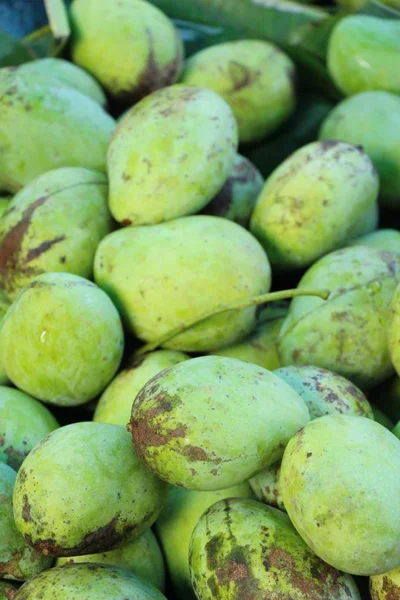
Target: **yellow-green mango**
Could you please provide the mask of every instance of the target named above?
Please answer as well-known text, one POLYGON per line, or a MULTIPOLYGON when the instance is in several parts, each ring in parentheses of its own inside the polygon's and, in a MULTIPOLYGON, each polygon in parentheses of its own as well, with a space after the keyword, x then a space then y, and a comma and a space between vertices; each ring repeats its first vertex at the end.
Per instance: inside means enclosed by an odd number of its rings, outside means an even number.
POLYGON ((189 356, 183 353, 169 350, 159 350, 151 353, 132 361, 131 365, 119 372, 112 382, 107 387, 100 398, 93 417, 93 420, 97 422, 104 422, 122 426, 126 426, 130 419, 132 406, 134 399, 143 386, 153 377, 163 370, 182 361, 189 359, 189 356))
POLYGON ((157 8, 150 3, 142 0, 120 0, 114 3, 107 0, 73 0, 70 10, 72 33, 71 53, 74 62, 92 73, 113 98, 126 105, 131 105, 155 90, 173 84, 179 77, 183 62, 183 45, 172 21, 157 8))
POLYGON ((237 127, 232 111, 222 98, 208 89, 175 85, 155 92, 142 100, 127 113, 118 125, 109 147, 107 160, 110 185, 110 209, 116 220, 123 224, 140 225, 155 224, 198 212, 212 199, 224 184, 231 171, 238 144, 237 127))
POLYGON ((349 242, 348 246, 363 245, 381 249, 390 252, 400 254, 400 231, 393 229, 380 229, 365 235, 357 238, 349 242))
POLYGON ((25 460, 18 473, 13 496, 15 524, 29 544, 44 554, 57 557, 84 555, 109 550, 131 535, 140 535, 155 521, 165 501, 167 486, 146 469, 135 452, 128 432, 122 427, 102 423, 82 422, 62 427, 50 434, 35 447, 25 460))
POLYGON ((245 481, 280 458, 290 437, 310 419, 308 409, 298 394, 287 384, 270 372, 258 366, 231 358, 215 356, 205 356, 184 361, 163 371, 151 379, 141 390, 133 403, 130 427, 137 452, 148 467, 162 479, 174 485, 199 491, 212 491, 227 488, 245 481))
POLYGON ((352 238, 369 232, 376 228, 378 220, 377 202, 379 182, 374 166, 362 148, 336 141, 328 140, 305 145, 287 158, 268 178, 258 199, 251 220, 251 231, 259 240, 267 252, 272 265, 277 269, 290 269, 308 266, 321 256, 344 245, 352 238))
POLYGON ((252 491, 247 481, 243 483, 223 490, 206 492, 199 492, 176 487, 170 486, 164 507, 155 524, 155 529, 165 556, 166 563, 176 600, 194 600, 195 596, 190 580, 189 563, 189 546, 192 533, 201 515, 212 505, 219 500, 226 498, 252 497, 252 491))
POLYGON ((392 362, 398 376, 400 376, 400 347, 399 343, 400 327, 400 283, 396 288, 392 298, 388 323, 388 342, 389 350, 392 362))
POLYGON ((251 499, 232 498, 219 501, 208 509, 200 519, 193 533, 190 546, 190 568, 192 581, 197 597, 202 600, 274 600, 360 600, 360 596, 352 577, 336 570, 319 559, 307 546, 295 530, 286 514, 251 499))
POLYGON ((398 542, 400 534, 400 481, 392 476, 400 460, 400 441, 384 427, 370 419, 346 415, 328 415, 312 421, 292 438, 287 446, 283 457, 280 481, 281 490, 286 509, 292 522, 304 540, 317 555, 333 567, 355 575, 371 575, 383 573, 400 565, 400 548, 398 542))
MULTIPOLYGON (((96 254, 94 268, 96 282, 111 298, 121 314, 127 328, 143 341, 154 341, 174 328, 213 312, 222 305, 243 300, 270 291, 271 273, 268 258, 257 240, 242 227, 226 219, 205 215, 194 215, 154 226, 128 227, 106 236, 100 243, 96 254)), ((163 344, 167 348, 184 351, 207 352, 242 339, 254 328, 256 309, 253 307, 238 311, 228 311, 208 319, 163 344)))
MULTIPOLYGON (((0 289, 0 331, 4 319, 9 308, 10 308, 10 304, 5 297, 2 291, 0 289)), ((9 379, 5 370, 5 368, 1 358, 1 347, 0 350, 0 385, 6 385, 9 383, 9 379)), ((1 335, 0 337, 0 346, 1 344, 1 335)))
POLYGON ((400 568, 397 568, 381 575, 375 575, 370 578, 370 588, 371 600, 398 600, 400 597, 400 568))
POLYGON ((2 68, 0 72, 0 144, 2 151, 0 166, 0 189, 15 192, 38 176, 50 170, 62 167, 82 167, 102 172, 106 171, 106 154, 111 135, 115 128, 115 121, 95 102, 77 90, 66 86, 61 86, 57 80, 44 80, 28 73, 23 74, 18 69, 2 68))
POLYGON ((295 66, 289 57, 277 47, 270 43, 260 40, 240 40, 214 45, 199 51, 187 60, 181 81, 186 85, 193 85, 211 89, 220 95, 230 106, 238 123, 240 143, 256 142, 277 129, 289 116, 295 108, 296 99, 294 86, 295 76, 295 66))
POLYGON ((380 90, 400 94, 400 71, 399 67, 400 45, 400 21, 395 19, 386 19, 364 15, 352 15, 344 18, 337 23, 329 39, 327 58, 328 69, 333 80, 345 95, 351 95, 370 90, 380 90))

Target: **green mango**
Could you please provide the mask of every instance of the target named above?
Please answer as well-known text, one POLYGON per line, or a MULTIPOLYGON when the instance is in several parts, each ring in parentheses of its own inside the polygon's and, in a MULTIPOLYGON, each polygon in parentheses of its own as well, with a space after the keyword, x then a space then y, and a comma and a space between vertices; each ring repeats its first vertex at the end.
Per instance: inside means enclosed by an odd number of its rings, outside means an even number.
MULTIPOLYGON (((204 215, 196 215, 149 227, 135 227, 125 228, 107 236, 100 242, 95 258, 94 270, 96 283, 110 296, 121 314, 127 328, 143 341, 154 341, 174 328, 204 316, 205 312, 213 312, 227 303, 240 301, 270 291, 271 273, 267 256, 255 238, 242 227, 226 219, 204 215)), ((175 350, 201 352, 207 352, 240 340, 255 327, 255 306, 239 311, 228 311, 212 317, 167 341, 162 346, 175 350)))
POLYGON ((128 433, 122 427, 102 423, 82 422, 63 427, 53 432, 38 444, 25 460, 18 473, 14 493, 14 516, 16 525, 29 544, 44 554, 57 557, 84 555, 107 551, 134 533, 138 536, 153 524, 162 508, 168 487, 145 468, 135 452, 128 433))
POLYGON ((294 83, 296 77, 295 66, 291 59, 276 46, 266 41, 245 39, 213 45, 194 54, 187 60, 182 78, 184 84, 208 88, 219 94, 230 106, 238 123, 240 144, 258 141, 274 131, 288 118, 295 108, 296 100, 294 83))
POLYGON ((240 484, 281 457, 285 446, 291 436, 309 420, 308 409, 296 392, 289 386, 270 372, 258 366, 231 358, 212 356, 205 356, 182 362, 161 372, 150 380, 141 390, 133 403, 130 427, 137 452, 148 467, 162 479, 180 487, 201 491, 214 491, 240 484), (229 437, 223 434, 224 426, 229 433, 229 437))
POLYGON ((393 368, 388 351, 386 330, 391 299, 400 277, 400 256, 366 246, 355 246, 334 252, 322 258, 309 268, 299 283, 298 289, 320 288, 330 290, 330 297, 326 300, 314 297, 300 297, 293 299, 280 333, 279 354, 283 365, 314 365, 331 370, 349 379, 363 390, 379 383, 391 375, 393 368))
POLYGON ((263 186, 264 180, 261 174, 255 166, 246 158, 238 154, 235 158, 228 178, 216 196, 202 209, 201 213, 227 218, 241 225, 246 228, 248 228, 256 200, 263 186))
POLYGON ((393 431, 394 427, 394 425, 382 410, 374 404, 370 403, 370 405, 372 409, 374 417, 374 420, 386 428, 390 431, 393 431))
POLYGON ((155 588, 127 570, 108 565, 96 564, 73 564, 51 569, 25 583, 16 595, 15 600, 55 600, 166 600, 165 596, 155 588))
POLYGON ((328 115, 322 125, 319 136, 321 140, 337 139, 348 143, 361 145, 373 162, 378 173, 380 182, 380 201, 385 205, 392 208, 400 209, 400 99, 398 95, 382 91, 371 91, 361 93, 340 102, 328 115))
MULTIPOLYGON (((3 293, 0 289, 0 332, 1 330, 2 324, 10 305, 3 293)), ((0 350, 0 385, 8 385, 9 381, 4 365, 1 359, 1 347, 0 350)), ((0 345, 1 343, 1 335, 0 337, 0 345)))
POLYGON ((318 558, 305 544, 284 513, 250 499, 231 498, 219 501, 207 510, 200 519, 193 533, 190 548, 190 567, 192 582, 198 598, 202 600, 242 600, 246 598, 257 600, 308 600, 312 598, 335 600, 361 600, 353 578, 337 571, 318 558))
POLYGON ((104 391, 98 402, 93 418, 97 422, 104 422, 122 426, 126 426, 130 419, 131 411, 133 402, 136 396, 143 386, 153 377, 163 370, 182 361, 189 359, 189 356, 180 352, 164 350, 160 350, 145 355, 133 361, 129 367, 120 371, 117 375, 104 391))
POLYGON ((73 0, 70 9, 70 16, 72 31, 71 54, 74 62, 92 73, 114 99, 126 105, 131 105, 155 90, 172 84, 180 77, 183 61, 183 45, 173 23, 157 8, 142 0, 120 0, 116 3, 105 0, 73 0))
POLYGON ((292 269, 308 266, 321 256, 346 244, 348 240, 376 229, 378 218, 377 202, 379 182, 375 169, 370 159, 361 148, 340 142, 329 140, 308 144, 291 155, 269 176, 258 199, 251 220, 251 231, 264 247, 273 266, 277 269, 292 269))
POLYGON ((392 362, 398 376, 400 376, 400 349, 399 345, 400 325, 400 285, 398 285, 395 290, 392 299, 389 316, 387 333, 389 350, 392 362))
POLYGON ((45 556, 30 546, 26 542, 15 526, 13 515, 13 493, 16 475, 12 468, 1 462, 0 463, 0 550, 0 577, 6 579, 25 581, 51 566, 52 559, 45 556))
POLYGON ((199 492, 176 487, 170 486, 164 507, 155 524, 155 529, 164 553, 169 574, 176 600, 195 600, 195 595, 191 584, 189 568, 189 546, 192 533, 201 515, 212 505, 220 499, 235 497, 252 497, 252 491, 247 481, 240 484, 223 490, 206 492, 199 492))
POLYGON ((286 509, 293 524, 304 540, 315 553, 333 567, 355 575, 371 575, 383 573, 400 565, 400 548, 398 542, 400 531, 400 483, 393 475, 400 460, 400 441, 385 428, 372 420, 346 415, 329 415, 312 421, 291 439, 284 453, 280 478, 281 490, 286 509))
POLYGON ((380 90, 400 94, 400 71, 399 66, 400 44, 400 21, 395 19, 386 19, 364 15, 352 15, 341 19, 334 28, 329 40, 327 55, 327 64, 329 72, 334 82, 345 95, 351 95, 370 90, 380 90))
POLYGON ((400 597, 400 568, 397 568, 389 572, 379 575, 375 575, 370 578, 370 588, 371 600, 395 600, 400 597))
POLYGON ((85 403, 96 397, 112 379, 121 361, 124 343, 122 327, 118 312, 106 294, 95 285, 83 278, 67 273, 46 273, 35 278, 23 289, 9 310, 3 323, 0 336, 0 359, 10 380, 23 391, 45 402, 61 406, 74 406, 85 403))
POLYGON ((4 582, 0 581, 0 600, 12 600, 15 596, 17 591, 15 587, 11 585, 7 582, 4 582))
POLYGON ((381 249, 390 252, 400 254, 400 231, 393 229, 380 229, 355 239, 349 242, 348 246, 363 245, 381 249))
POLYGON ((231 171, 238 144, 237 127, 232 111, 222 98, 210 90, 180 85, 174 85, 153 93, 134 106, 121 120, 109 146, 107 159, 110 184, 110 209, 115 219, 124 225, 142 225, 155 224, 198 212, 211 200, 224 184, 231 171))
POLYGON ((11 192, 15 192, 38 176, 50 170, 62 167, 81 167, 104 172, 106 168, 106 157, 107 147, 115 127, 115 121, 94 101, 75 89, 59 85, 57 79, 44 81, 33 74, 21 73, 19 69, 4 68, 0 70, 0 143, 2 150, 2 157, 0 165, 0 189, 11 192))
POLYGON ((0 193, 0 219, 6 211, 9 205, 12 198, 12 196, 4 193, 0 193))
POLYGON ((163 591, 165 586, 165 573, 164 560, 156 538, 151 529, 147 529, 140 537, 134 537, 123 542, 113 549, 102 553, 64 558, 58 558, 56 561, 56 566, 61 566, 67 564, 90 563, 114 565, 132 572, 161 591, 163 591))
POLYGON ((40 441, 59 426, 56 420, 47 408, 35 399, 16 389, 0 386, 0 461, 4 462, 17 471, 28 454, 40 441))
POLYGON ((93 260, 97 246, 101 239, 112 230, 112 220, 108 208, 108 192, 107 179, 103 174, 80 168, 66 167, 49 172, 36 178, 14 196, 0 222, 0 286, 9 299, 13 300, 21 289, 36 276, 44 272, 66 272, 90 278, 93 272, 93 260))

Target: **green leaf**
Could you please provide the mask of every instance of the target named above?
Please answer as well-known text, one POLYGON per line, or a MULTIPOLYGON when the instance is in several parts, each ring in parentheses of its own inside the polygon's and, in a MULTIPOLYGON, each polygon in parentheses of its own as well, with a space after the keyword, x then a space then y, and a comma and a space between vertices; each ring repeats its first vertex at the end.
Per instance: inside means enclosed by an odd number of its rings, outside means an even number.
POLYGON ((33 59, 34 57, 29 49, 19 40, 4 31, 0 31, 0 67, 3 67, 17 65, 27 62, 33 59))
POLYGON ((66 45, 71 33, 67 9, 63 0, 44 0, 46 10, 48 17, 50 27, 53 35, 58 44, 57 52, 60 52, 62 48, 66 45))

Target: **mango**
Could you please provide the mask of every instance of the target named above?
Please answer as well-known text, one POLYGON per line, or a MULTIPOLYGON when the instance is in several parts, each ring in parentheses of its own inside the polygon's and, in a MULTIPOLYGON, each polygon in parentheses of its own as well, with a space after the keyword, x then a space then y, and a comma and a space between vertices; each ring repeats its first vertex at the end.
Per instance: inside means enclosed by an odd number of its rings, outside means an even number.
POLYGON ((285 507, 294 526, 311 549, 321 558, 334 567, 355 575, 371 575, 384 573, 400 564, 400 549, 398 542, 400 531, 400 483, 392 477, 400 458, 400 441, 385 428, 372 420, 348 415, 329 415, 312 421, 291 439, 283 455, 280 485, 285 507))
POLYGON ((223 185, 230 173, 236 153, 238 141, 236 121, 228 105, 214 92, 202 88, 174 85, 155 92, 145 98, 129 111, 120 122, 109 146, 107 160, 110 189, 109 205, 114 218, 124 225, 142 225, 155 224, 198 212, 213 198, 223 185))
POLYGON ((132 447, 130 436, 122 427, 103 423, 82 422, 62 427, 43 439, 27 457, 18 473, 13 498, 15 524, 29 544, 45 555, 58 557, 84 555, 107 551, 131 535, 139 535, 152 525, 161 510, 167 492, 166 485, 145 468, 132 447))
POLYGON ((400 420, 394 427, 392 430, 392 432, 399 440, 400 438, 400 420))
POLYGON ((400 375, 400 350, 399 345, 400 323, 400 285, 398 285, 395 290, 392 299, 389 316, 387 333, 389 350, 392 362, 397 374, 400 375))
POLYGON ((15 587, 11 585, 8 582, 4 582, 0 581, 0 600, 12 600, 15 596, 17 591, 15 587))
MULTIPOLYGON (((109 295, 119 310, 127 329, 144 341, 154 341, 176 327, 204 316, 206 312, 212 313, 223 305, 268 292, 271 281, 271 273, 268 259, 258 241, 242 227, 226 219, 204 215, 196 215, 149 227, 136 227, 126 228, 108 235, 100 242, 95 258, 94 270, 96 284, 109 295)), ((227 311, 206 320, 164 343, 164 347, 182 351, 207 352, 242 339, 254 328, 256 311, 253 307, 238 311, 227 311)))
MULTIPOLYGON (((8 310, 10 305, 2 291, 0 289, 0 331, 4 319, 8 310)), ((0 350, 0 385, 8 385, 9 381, 8 377, 5 371, 5 368, 2 362, 1 357, 1 348, 0 350)), ((0 345, 1 343, 1 335, 0 337, 0 345)))
POLYGON ((12 198, 12 196, 8 194, 4 193, 0 193, 0 216, 1 218, 7 209, 12 198))
POLYGON ((190 567, 192 582, 198 598, 202 600, 242 600, 246 598, 257 600, 309 600, 313 598, 335 600, 359 600, 360 596, 353 579, 324 563, 305 544, 284 513, 250 499, 231 498, 219 501, 208 509, 200 519, 193 533, 190 548, 190 567))
POLYGON ((400 597, 400 568, 397 568, 389 572, 383 574, 375 575, 370 578, 370 588, 371 600, 395 600, 400 597))
POLYGON ((10 380, 23 391, 45 402, 62 406, 74 406, 85 403, 97 396, 113 378, 121 360, 124 342, 122 327, 118 312, 107 295, 94 284, 81 277, 66 273, 46 273, 33 279, 21 292, 7 313, 0 333, 0 359, 10 380))
POLYGON ((390 252, 400 254, 400 232, 394 229, 380 229, 352 240, 348 245, 352 246, 357 245, 365 245, 371 247, 378 248, 390 252))
POLYGON ((376 228, 378 217, 377 202, 379 182, 375 169, 371 161, 362 149, 348 144, 329 140, 322 142, 314 142, 301 148, 289 157, 269 176, 257 201, 251 220, 251 231, 264 247, 274 268, 281 269, 293 269, 307 266, 323 255, 344 245, 352 238, 369 232, 376 228))
POLYGON ((9 299, 13 300, 21 289, 36 276, 45 272, 68 272, 87 278, 92 277, 94 256, 99 241, 112 230, 112 220, 108 208, 108 189, 106 177, 102 174, 81 168, 66 167, 49 172, 36 178, 14 196, 0 222, 0 285, 9 299))
POLYGON ((370 90, 379 90, 400 94, 400 74, 399 65, 400 43, 400 22, 395 19, 386 19, 364 15, 352 15, 341 19, 334 28, 329 40, 327 59, 327 66, 333 80, 345 95, 351 95, 370 90))

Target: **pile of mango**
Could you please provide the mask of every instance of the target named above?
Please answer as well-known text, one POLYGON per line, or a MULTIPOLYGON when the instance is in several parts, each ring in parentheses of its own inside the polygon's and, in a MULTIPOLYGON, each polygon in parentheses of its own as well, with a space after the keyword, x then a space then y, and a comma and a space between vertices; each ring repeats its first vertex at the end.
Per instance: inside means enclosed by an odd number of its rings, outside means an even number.
POLYGON ((396 226, 400 212, 400 20, 356 13, 339 18, 329 38, 327 68, 340 99, 324 118, 317 137, 288 155, 267 177, 247 158, 251 150, 275 136, 293 115, 298 102, 298 65, 284 50, 268 40, 247 38, 212 44, 185 58, 185 49, 175 21, 146 0, 73 0, 69 9, 72 39, 64 58, 46 58, 0 68, 0 600, 358 600, 400 600, 400 312, 400 232, 396 226))

